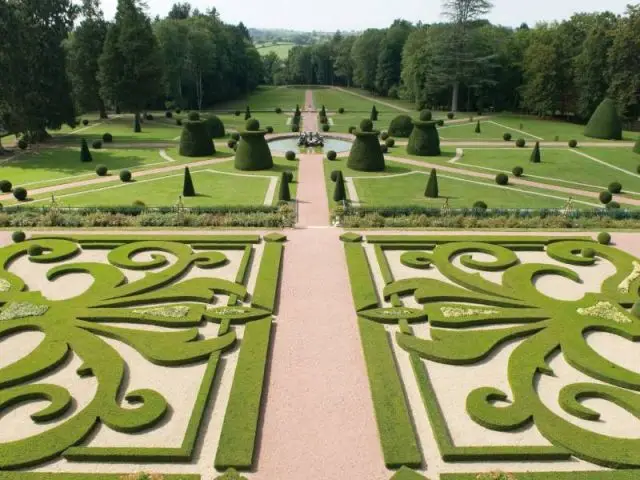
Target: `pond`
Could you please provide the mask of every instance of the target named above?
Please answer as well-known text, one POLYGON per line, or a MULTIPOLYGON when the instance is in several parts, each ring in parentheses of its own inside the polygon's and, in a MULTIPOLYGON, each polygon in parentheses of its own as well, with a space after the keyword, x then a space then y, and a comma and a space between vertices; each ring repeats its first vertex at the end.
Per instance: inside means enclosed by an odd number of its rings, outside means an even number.
POLYGON ((324 138, 324 147, 310 148, 298 146, 298 137, 291 137, 289 138, 284 138, 275 140, 268 143, 272 152, 285 152, 290 150, 296 152, 302 153, 309 152, 319 152, 323 151, 326 152, 332 150, 338 153, 350 151, 352 144, 351 142, 344 140, 332 138, 324 138))

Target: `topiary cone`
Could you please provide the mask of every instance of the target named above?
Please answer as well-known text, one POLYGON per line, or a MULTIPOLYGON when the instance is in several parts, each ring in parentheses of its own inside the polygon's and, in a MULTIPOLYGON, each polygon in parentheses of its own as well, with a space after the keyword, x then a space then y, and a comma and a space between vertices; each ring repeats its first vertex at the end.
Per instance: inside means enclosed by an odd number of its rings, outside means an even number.
POLYGON ((378 112, 375 106, 375 104, 372 108, 371 114, 370 117, 371 121, 377 121, 378 119, 378 112))
POLYGON ((286 172, 282 172, 279 189, 279 200, 282 201, 287 201, 287 202, 291 200, 289 185, 289 179, 286 172))
POLYGON ((341 171, 338 171, 336 177, 333 198, 334 201, 338 202, 346 200, 346 195, 344 179, 341 171))
POLYGON ((480 120, 479 122, 478 120, 475 128, 475 132, 476 134, 480 134, 481 132, 480 120))
POLYGON ((584 131, 585 136, 593 138, 615 140, 622 140, 622 125, 613 99, 605 98, 592 115, 584 131))
POLYGON ((134 132, 137 133, 141 133, 141 119, 139 114, 137 112, 134 117, 134 132))
POLYGON ((82 162, 91 162, 92 160, 92 156, 87 143, 86 139, 83 138, 81 142, 81 153, 80 157, 82 162))
POLYGON ((195 197, 196 195, 191 175, 188 167, 185 167, 184 175, 183 194, 184 197, 195 197))
POLYGON ((425 197, 430 198, 439 198, 439 190, 436 169, 432 169, 429 177, 425 192, 425 197))
POLYGON ((640 139, 639 137, 635 144, 633 150, 635 153, 640 154, 640 139))
POLYGON ((530 158, 530 162, 535 163, 540 163, 541 161, 541 155, 539 142, 536 142, 530 158))
POLYGON ((250 108, 247 104, 245 112, 245 120, 247 120, 251 118, 251 115, 250 108))
POLYGON ((409 154, 420 156, 437 156, 441 155, 439 132, 436 127, 438 122, 430 120, 428 121, 416 120, 412 123, 414 124, 413 129, 408 141, 407 150, 409 154))
POLYGON ((368 172, 381 171, 385 171, 385 164, 384 155, 378 139, 379 131, 373 130, 370 119, 361 121, 361 128, 353 132, 356 137, 351 149, 347 163, 348 167, 354 170, 368 172))

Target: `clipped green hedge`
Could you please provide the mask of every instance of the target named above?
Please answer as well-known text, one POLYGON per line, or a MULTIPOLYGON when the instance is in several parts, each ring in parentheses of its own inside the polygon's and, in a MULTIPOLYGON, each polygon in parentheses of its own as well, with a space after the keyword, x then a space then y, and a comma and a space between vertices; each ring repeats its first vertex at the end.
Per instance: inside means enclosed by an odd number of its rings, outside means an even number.
POLYGON ((204 123, 206 124, 210 137, 211 138, 222 138, 226 136, 225 128, 223 123, 221 119, 217 116, 214 115, 207 118, 204 123))
POLYGON ((385 171, 385 164, 384 155, 378 140, 379 131, 373 130, 371 120, 366 119, 361 122, 361 128, 353 132, 356 138, 351 148, 347 164, 350 169, 368 172, 381 171, 385 171))
POLYGON ((585 128, 584 135, 593 138, 613 140, 622 140, 622 126, 615 103, 611 98, 605 98, 595 111, 589 121, 585 128))
POLYGON ((180 142, 179 155, 187 157, 201 157, 213 155, 215 152, 215 147, 210 134, 209 128, 205 122, 196 120, 184 122, 180 142))
POLYGON ((640 138, 638 138, 634 145, 633 152, 640 154, 640 138))
POLYGON ((411 135, 413 128, 413 121, 410 116, 406 115, 399 115, 392 120, 388 129, 388 135, 394 137, 403 138, 407 138, 411 135))
POLYGON ((436 127, 438 122, 430 120, 424 121, 420 120, 413 122, 413 129, 409 138, 407 149, 408 154, 420 156, 437 156, 441 155, 439 132, 436 127))
POLYGON ((260 130, 260 123, 256 120, 249 120, 247 123, 247 129, 239 132, 241 138, 237 146, 235 161, 235 168, 242 171, 255 171, 271 169, 274 165, 271 151, 265 138, 267 130, 260 130))

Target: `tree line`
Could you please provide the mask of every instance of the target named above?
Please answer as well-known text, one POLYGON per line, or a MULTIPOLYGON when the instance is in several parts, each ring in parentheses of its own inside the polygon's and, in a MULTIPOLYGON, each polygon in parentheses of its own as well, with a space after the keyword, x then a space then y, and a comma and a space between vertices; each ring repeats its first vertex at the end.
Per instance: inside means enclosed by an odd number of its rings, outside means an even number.
POLYGON ((245 95, 257 87, 262 80, 262 62, 245 26, 225 24, 213 8, 203 12, 193 10, 188 3, 175 3, 166 18, 148 18, 143 0, 119 0, 114 21, 106 21, 100 7, 100 0, 83 0, 81 5, 74 4, 72 0, 0 0, 0 135, 10 133, 22 134, 29 141, 39 141, 47 137, 47 129, 58 129, 65 124, 74 126, 79 113, 98 111, 103 119, 109 109, 131 112, 138 118, 144 110, 154 108, 180 108, 201 109, 221 101, 245 95))
POLYGON ((356 86, 376 94, 410 100, 420 109, 425 107, 472 111, 489 109, 528 112, 543 116, 562 115, 579 121, 587 119, 606 95, 614 99, 621 114, 628 120, 636 120, 640 115, 640 5, 630 5, 624 14, 618 15, 609 12, 576 14, 566 21, 540 24, 530 28, 526 23, 517 28, 493 25, 483 18, 493 6, 487 0, 445 0, 442 5, 447 22, 426 25, 397 20, 387 29, 369 29, 358 35, 335 34, 331 40, 317 45, 293 48, 284 62, 272 54, 263 58, 265 82, 271 84, 314 84, 356 86))

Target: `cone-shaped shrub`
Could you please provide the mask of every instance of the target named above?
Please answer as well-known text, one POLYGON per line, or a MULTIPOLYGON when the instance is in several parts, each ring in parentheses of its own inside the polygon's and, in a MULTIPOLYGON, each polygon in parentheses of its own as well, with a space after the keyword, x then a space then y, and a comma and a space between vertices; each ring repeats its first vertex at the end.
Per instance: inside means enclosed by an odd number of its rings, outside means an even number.
POLYGON ((439 198, 439 192, 437 176, 436 169, 432 169, 429 177, 425 192, 425 197, 430 198, 439 198))
POLYGON ((376 105, 374 105, 371 112, 370 119, 373 121, 377 121, 378 119, 378 112, 375 106, 376 105))
POLYGON ((536 142, 530 158, 530 162, 533 163, 540 163, 541 161, 541 155, 539 142, 536 142))
POLYGON ((413 128, 413 122, 411 118, 407 115, 399 115, 392 120, 389 127, 388 132, 390 136, 401 138, 407 138, 411 135, 413 128))
POLYGON ((140 133, 141 131, 141 124, 139 114, 136 114, 134 117, 134 132, 136 133, 140 133))
POLYGON ((606 97, 597 108, 593 114, 586 127, 584 132, 585 136, 593 138, 615 140, 622 140, 622 125, 614 101, 606 97))
POLYGON ((247 104, 245 112, 245 120, 247 120, 251 118, 251 115, 250 108, 247 104))
POLYGON ((194 121, 188 121, 184 122, 181 136, 179 152, 181 156, 190 157, 201 157, 215 154, 215 148, 206 123, 199 120, 194 121))
POLYGON ((185 167, 184 175, 183 194, 184 197, 192 197, 196 196, 196 194, 191 175, 188 167, 185 167))
POLYGON ((481 132, 480 120, 479 122, 478 120, 475 128, 475 132, 476 134, 480 134, 481 132))
POLYGON ((439 134, 436 126, 438 122, 430 120, 422 120, 424 118, 430 118, 431 112, 424 110, 420 116, 421 120, 413 122, 413 130, 409 138, 407 148, 407 152, 412 155, 425 156, 437 156, 441 155, 440 142, 439 134))
POLYGON ((301 114, 301 112, 298 104, 297 103, 294 115, 295 116, 299 117, 301 114))
POLYGON ((279 197, 278 197, 280 201, 287 201, 287 202, 291 200, 289 185, 289 178, 287 172, 283 172, 281 176, 280 184, 279 189, 279 197))
POLYGON ((224 124, 218 116, 213 115, 205 120, 205 123, 207 127, 209 134, 211 138, 223 138, 226 134, 224 124))
POLYGON ((325 105, 322 105, 321 111, 320 114, 321 117, 326 117, 327 115, 325 105))
POLYGON ((366 119, 361 122, 360 129, 353 132, 356 137, 351 149, 347 163, 348 167, 354 170, 371 172, 376 171, 385 171, 385 165, 384 155, 378 140, 379 131, 373 130, 372 120, 366 119))
POLYGON ((633 150, 635 153, 640 154, 640 139, 639 137, 635 144, 633 150))
POLYGON ((261 130, 259 122, 254 119, 247 121, 246 130, 239 132, 241 138, 237 147, 235 159, 235 168, 239 170, 248 171, 265 170, 273 168, 273 160, 271 152, 265 138, 266 130, 261 130))
POLYGON ((86 139, 83 138, 81 142, 81 153, 80 157, 82 162, 91 162, 92 160, 92 156, 87 143, 86 139))
POLYGON ((346 194, 345 187, 344 178, 341 171, 338 171, 335 182, 335 187, 333 197, 334 201, 338 202, 346 200, 346 194))

